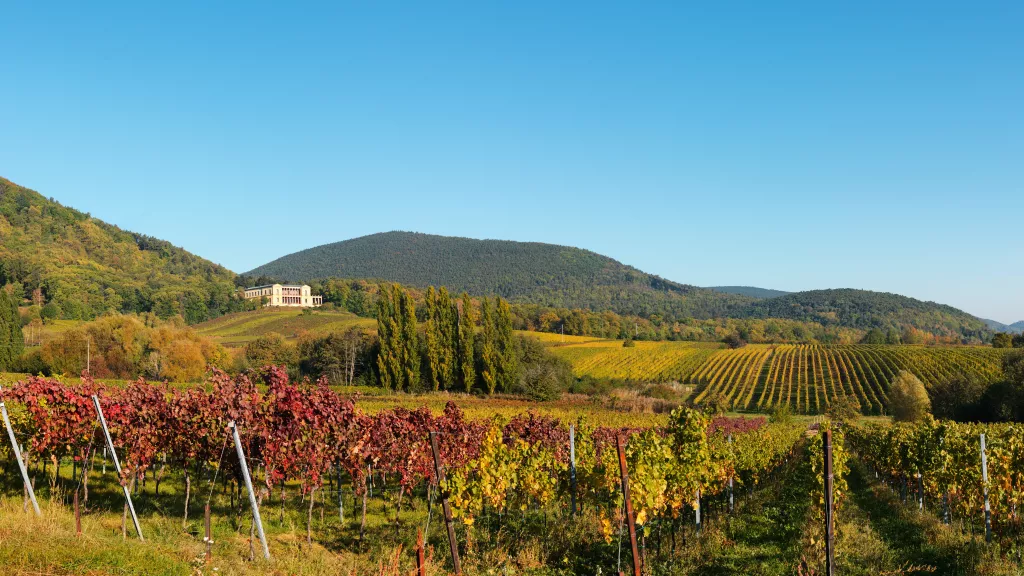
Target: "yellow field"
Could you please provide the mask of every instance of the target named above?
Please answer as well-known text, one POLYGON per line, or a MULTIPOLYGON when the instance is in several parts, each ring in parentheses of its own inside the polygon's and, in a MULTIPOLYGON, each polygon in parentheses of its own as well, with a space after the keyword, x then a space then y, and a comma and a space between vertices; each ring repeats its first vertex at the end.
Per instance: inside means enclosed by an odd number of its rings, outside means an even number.
POLYGON ((553 353, 566 359, 572 364, 574 374, 579 377, 584 376, 622 380, 632 380, 658 382, 676 381, 683 382, 711 356, 724 347, 717 343, 671 342, 636 342, 634 347, 624 347, 622 341, 612 340, 595 340, 591 338, 574 344, 567 343, 552 348, 553 353))
POLYGON ((607 342, 610 340, 589 336, 584 336, 562 335, 554 333, 526 331, 517 331, 518 334, 531 337, 540 341, 547 346, 554 346, 569 345, 596 342, 607 342))
POLYGON ((667 424, 667 415, 648 412, 627 411, 607 406, 598 399, 580 396, 566 395, 561 399, 541 402, 512 398, 486 398, 463 394, 456 394, 440 392, 419 395, 401 394, 363 396, 356 402, 359 408, 370 414, 396 407, 411 409, 427 407, 435 414, 440 414, 449 400, 453 401, 462 409, 469 420, 487 420, 498 416, 506 419, 532 411, 536 414, 557 418, 565 422, 572 422, 583 415, 591 424, 605 426, 624 427, 658 426, 667 424))
POLYGON ((321 333, 343 331, 353 327, 361 327, 371 330, 376 330, 376 320, 360 317, 348 312, 336 311, 316 311, 311 314, 303 314, 300 310, 292 309, 268 308, 261 310, 228 314, 194 326, 200 333, 228 347, 239 347, 260 336, 270 333, 277 333, 289 339, 296 338, 303 332, 321 333))

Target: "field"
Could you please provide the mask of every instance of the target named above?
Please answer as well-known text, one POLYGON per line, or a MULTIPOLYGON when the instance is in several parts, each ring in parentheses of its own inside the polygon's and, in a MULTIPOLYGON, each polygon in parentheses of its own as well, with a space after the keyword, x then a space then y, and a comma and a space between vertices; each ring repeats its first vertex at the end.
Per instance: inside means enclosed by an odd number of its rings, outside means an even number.
POLYGON ((929 387, 969 374, 988 382, 1000 377, 1003 351, 987 347, 950 346, 934 347, 887 345, 749 345, 733 351, 720 344, 683 342, 635 342, 635 347, 624 347, 621 341, 591 339, 561 342, 546 334, 542 339, 555 354, 569 361, 576 376, 640 382, 677 382, 694 386, 697 403, 715 395, 733 409, 759 411, 785 404, 802 414, 822 413, 834 397, 846 396, 866 414, 884 413, 890 383, 900 370, 910 371, 929 387))
POLYGON ((83 322, 79 320, 50 320, 43 324, 35 324, 23 326, 23 332, 26 348, 31 348, 40 346, 66 331, 81 325, 83 322))
POLYGON ((303 332, 322 333, 343 331, 353 327, 360 327, 372 330, 376 330, 376 321, 340 311, 324 311, 318 310, 308 314, 293 309, 268 308, 257 311, 232 313, 195 325, 200 334, 207 336, 225 346, 232 347, 239 347, 260 336, 271 333, 277 333, 288 339, 295 339, 303 332))

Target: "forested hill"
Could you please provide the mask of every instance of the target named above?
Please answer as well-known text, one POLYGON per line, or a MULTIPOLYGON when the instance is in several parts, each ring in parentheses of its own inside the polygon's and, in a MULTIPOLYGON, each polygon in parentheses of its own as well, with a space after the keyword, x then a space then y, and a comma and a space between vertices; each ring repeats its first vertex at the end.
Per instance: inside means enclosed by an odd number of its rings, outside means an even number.
POLYGON ((328 277, 381 279, 413 286, 441 285, 476 295, 496 294, 512 300, 554 307, 583 308, 644 316, 657 315, 673 318, 706 318, 727 316, 751 302, 751 298, 673 282, 646 273, 607 257, 583 249, 549 244, 450 237, 407 232, 389 232, 371 235, 308 249, 283 257, 248 272, 246 276, 302 281, 328 277))
POLYGON ((240 306, 240 300, 235 296, 234 273, 162 240, 126 231, 44 197, 40 194, 0 177, 0 285, 13 284, 21 297, 28 299, 41 295, 48 306, 46 313, 69 319, 89 319, 107 311, 138 312, 154 311, 164 317, 181 313, 191 324, 240 306))
POLYGON ((851 289, 833 289, 798 292, 774 298, 758 300, 739 313, 745 317, 754 318, 783 318, 806 321, 818 322, 826 326, 834 325, 869 330, 875 328, 884 330, 911 327, 940 336, 971 340, 985 338, 992 333, 984 321, 953 307, 894 294, 851 289))
POLYGON ((791 293, 785 291, 746 286, 714 286, 708 288, 718 292, 741 295, 759 299, 770 298, 786 295, 791 293))

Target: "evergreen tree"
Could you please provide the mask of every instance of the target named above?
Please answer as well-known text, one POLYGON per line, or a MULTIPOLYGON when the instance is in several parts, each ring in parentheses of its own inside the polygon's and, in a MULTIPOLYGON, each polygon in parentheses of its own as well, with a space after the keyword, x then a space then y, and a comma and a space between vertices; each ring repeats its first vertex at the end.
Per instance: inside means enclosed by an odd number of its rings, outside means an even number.
POLYGON ((458 360, 459 370, 463 386, 467 393, 472 391, 476 382, 476 373, 474 359, 475 321, 470 296, 464 291, 461 296, 461 313, 458 324, 458 360))
POLYGON ((4 371, 11 370, 23 352, 24 346, 24 341, 16 298, 5 289, 0 289, 0 370, 4 371))

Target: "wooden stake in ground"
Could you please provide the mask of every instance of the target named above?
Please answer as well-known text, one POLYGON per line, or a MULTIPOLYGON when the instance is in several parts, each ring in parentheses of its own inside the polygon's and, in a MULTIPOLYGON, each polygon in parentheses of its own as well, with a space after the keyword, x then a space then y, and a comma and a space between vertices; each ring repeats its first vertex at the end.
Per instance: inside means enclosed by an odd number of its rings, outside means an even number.
POLYGON ((233 433, 233 437, 240 466, 241 471, 248 494, 253 516, 253 520, 263 549, 263 555, 266 560, 270 560, 270 555, 259 511, 259 506, 255 495, 239 433, 235 421, 230 421, 229 425, 233 433))
POLYGON ((76 530, 76 535, 80 536, 82 532, 81 525, 81 516, 79 502, 79 492, 76 488, 73 501, 76 530))
POLYGON ((989 498, 989 493, 987 467, 987 461, 986 438, 984 433, 980 433, 980 444, 982 468, 985 522, 985 538, 986 542, 991 542, 991 512, 989 498))
POLYGON ((831 430, 825 430, 822 436, 824 465, 825 523, 826 571, 824 576, 834 576, 834 535, 833 502, 833 467, 831 430))
POLYGON ((16 439, 7 411, 5 403, 0 399, 0 414, 3 420, 12 446, 12 450, 16 458, 23 481, 27 497, 31 500, 36 516, 41 515, 35 496, 32 483, 30 482, 24 462, 22 458, 21 451, 16 439))
POLYGON ((461 565, 459 557, 457 541, 449 503, 447 491, 442 488, 444 484, 444 472, 440 457, 436 432, 429 432, 429 438, 433 455, 435 470, 435 474, 438 484, 442 501, 442 507, 448 534, 454 570, 457 576, 462 575, 461 565))
POLYGON ((205 562, 208 566, 212 559, 212 544, 211 523, 210 506, 208 502, 205 507, 205 517, 204 521, 205 527, 205 536, 204 540, 205 544, 205 562))
POLYGON ((629 480, 623 439, 621 435, 617 435, 616 440, 616 444, 620 467, 621 485, 626 511, 626 521, 629 533, 632 553, 632 558, 634 570, 634 576, 641 576, 641 563, 638 550, 635 521, 628 486, 629 480))
MULTIPOLYGON (((121 481, 127 507, 130 512, 138 537, 142 542, 144 539, 140 525, 131 498, 131 488, 123 483, 120 464, 114 447, 100 403, 99 399, 97 395, 92 396, 97 415, 103 431, 107 446, 110 451, 112 460, 115 466, 119 481, 121 481)), ((132 482, 134 485, 134 477, 132 482)))
POLYGON ((574 425, 570 425, 569 433, 570 447, 570 478, 571 516, 575 517, 577 508, 576 495, 577 488, 576 469, 575 444, 575 429, 574 425))
POLYGON ((418 530, 417 543, 417 564, 418 576, 426 576, 426 566, 424 550, 424 539, 422 530, 418 530))

